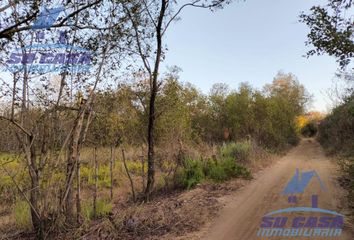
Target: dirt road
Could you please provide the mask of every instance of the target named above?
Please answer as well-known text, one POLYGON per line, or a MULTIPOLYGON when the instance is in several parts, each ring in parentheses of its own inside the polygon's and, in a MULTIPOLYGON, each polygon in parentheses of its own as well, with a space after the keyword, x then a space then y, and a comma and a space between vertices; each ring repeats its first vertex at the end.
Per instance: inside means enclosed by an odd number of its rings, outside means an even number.
MULTIPOLYGON (((343 192, 336 181, 337 169, 336 165, 325 156, 321 147, 315 140, 303 140, 297 147, 293 149, 277 163, 261 172, 252 182, 227 200, 226 204, 219 216, 201 239, 210 240, 240 240, 273 239, 337 239, 350 240, 354 238, 350 236, 350 230, 345 227, 340 237, 267 237, 257 237, 257 232, 262 221, 262 217, 266 214, 276 210, 293 207, 311 207, 313 194, 318 194, 318 208, 339 212, 341 211, 339 207, 343 198, 343 192), (326 188, 322 189, 319 181, 314 178, 311 180, 304 193, 297 194, 297 203, 289 201, 287 196, 281 194, 295 173, 297 168, 301 172, 315 170, 324 184, 326 188)), ((299 216, 308 216, 314 213, 295 212, 280 215, 292 218, 299 216)), ((315 216, 322 216, 325 214, 322 213, 315 216)))

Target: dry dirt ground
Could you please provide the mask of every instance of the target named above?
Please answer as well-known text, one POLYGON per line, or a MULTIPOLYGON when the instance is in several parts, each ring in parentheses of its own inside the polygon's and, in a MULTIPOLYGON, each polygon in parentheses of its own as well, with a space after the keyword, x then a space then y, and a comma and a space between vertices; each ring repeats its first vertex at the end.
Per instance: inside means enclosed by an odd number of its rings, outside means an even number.
MULTIPOLYGON (((324 209, 330 210, 345 214, 345 209, 346 201, 344 196, 344 192, 340 187, 337 180, 338 176, 338 170, 336 164, 330 159, 326 157, 320 145, 314 140, 308 139, 303 141, 275 164, 268 168, 260 172, 252 182, 233 194, 228 196, 224 199, 225 205, 216 219, 205 227, 202 231, 180 238, 181 239, 225 240, 281 239, 284 240, 284 238, 265 238, 257 237, 257 232, 261 222, 262 217, 266 214, 275 210, 292 207, 311 207, 311 198, 313 194, 318 194, 318 207, 324 209), (297 204, 289 204, 287 197, 281 194, 288 182, 295 173, 296 169, 303 171, 308 171, 315 170, 322 180, 327 189, 322 189, 320 184, 313 178, 304 193, 300 194, 297 204)), ((299 237, 286 238, 287 239, 337 239, 350 240, 354 239, 351 233, 353 230, 345 217, 344 220, 344 229, 341 236, 336 238, 330 237, 303 238, 299 237)), ((302 216, 303 213, 291 213, 293 214, 302 216)))

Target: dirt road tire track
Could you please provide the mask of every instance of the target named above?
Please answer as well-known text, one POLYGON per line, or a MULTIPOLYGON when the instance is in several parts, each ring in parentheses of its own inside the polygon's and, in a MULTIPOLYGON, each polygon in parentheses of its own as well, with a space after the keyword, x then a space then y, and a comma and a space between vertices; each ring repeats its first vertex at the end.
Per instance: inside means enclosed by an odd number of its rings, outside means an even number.
MULTIPOLYGON (((297 168, 301 171, 312 170, 316 171, 326 186, 326 191, 321 190, 320 184, 316 181, 312 180, 304 193, 299 196, 299 201, 295 206, 306 206, 310 207, 312 194, 318 194, 319 200, 317 205, 321 208, 339 212, 340 201, 343 197, 343 191, 339 186, 336 179, 338 172, 336 164, 327 157, 325 155, 320 145, 314 140, 304 139, 297 147, 293 149, 284 157, 272 166, 262 171, 251 183, 229 198, 220 215, 206 232, 201 239, 206 240, 250 240, 265 239, 257 237, 257 231, 261 222, 262 217, 267 213, 275 210, 290 207, 286 197, 280 194, 283 190, 288 182, 294 174, 297 168)), ((321 238, 324 239, 333 239, 350 240, 354 239, 350 234, 350 231, 345 227, 341 237, 337 238, 321 238)), ((295 237, 287 239, 310 239, 304 238, 295 237)), ((271 239, 285 239, 279 238, 268 238, 271 239)))

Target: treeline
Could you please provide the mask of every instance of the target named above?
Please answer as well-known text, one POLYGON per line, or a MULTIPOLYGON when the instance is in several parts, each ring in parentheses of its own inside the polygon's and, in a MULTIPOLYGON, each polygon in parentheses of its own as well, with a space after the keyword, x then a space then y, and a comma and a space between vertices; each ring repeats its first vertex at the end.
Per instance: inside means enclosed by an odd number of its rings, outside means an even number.
MULTIPOLYGON (((206 143, 215 144, 246 139, 252 139, 262 146, 273 151, 281 150, 288 145, 295 145, 298 141, 298 131, 295 118, 304 113, 306 105, 310 99, 309 95, 293 74, 278 73, 271 84, 267 84, 262 90, 256 89, 247 83, 241 83, 238 89, 232 90, 225 84, 214 84, 207 96, 190 83, 181 83, 176 76, 168 76, 161 87, 157 100, 157 110, 156 137, 157 145, 165 145, 171 143, 182 142, 190 144, 206 143)), ((105 90, 97 93, 92 107, 93 113, 92 123, 86 137, 88 146, 113 146, 122 144, 138 146, 146 144, 147 118, 148 95, 147 82, 142 81, 137 83, 127 84, 120 84, 118 89, 105 90)), ((65 127, 76 116, 70 112, 57 116, 53 132, 56 136, 54 145, 61 146, 70 129, 65 127)), ((2 136, 8 136, 0 140, 0 149, 5 152, 13 152, 19 149, 16 136, 11 133, 11 129, 5 121, 0 121, 2 136)), ((28 113, 33 119, 41 115, 42 109, 35 109, 28 113)), ((79 94, 76 98, 77 104, 73 103, 73 107, 85 99, 79 94)), ((42 126, 38 126, 38 130, 45 127, 47 123, 42 126)))
MULTIPOLYGON (((304 112, 305 107, 310 98, 304 87, 300 84, 294 75, 290 74, 279 73, 271 84, 267 84, 262 90, 258 90, 246 83, 241 83, 238 89, 232 90, 225 84, 215 84, 208 95, 204 94, 191 84, 179 82, 177 76, 168 76, 161 88, 157 100, 156 107, 160 110, 157 114, 156 133, 157 145, 164 145, 181 141, 185 143, 196 144, 201 142, 213 144, 252 138, 264 147, 275 151, 280 150, 290 144, 295 145, 298 140, 298 133, 295 118, 304 112)), ((147 93, 144 88, 144 82, 140 82, 138 86, 134 84, 123 84, 117 90, 105 91, 97 94, 94 106, 95 117, 92 123, 92 129, 88 134, 89 142, 106 145, 123 143, 131 145, 140 145, 146 143, 145 135, 141 134, 147 131, 147 93)))

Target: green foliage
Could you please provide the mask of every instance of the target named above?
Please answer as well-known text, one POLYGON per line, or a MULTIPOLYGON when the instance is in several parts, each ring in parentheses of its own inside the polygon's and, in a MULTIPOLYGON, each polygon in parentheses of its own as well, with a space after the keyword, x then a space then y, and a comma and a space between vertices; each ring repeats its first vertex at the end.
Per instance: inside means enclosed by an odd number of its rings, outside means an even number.
POLYGON ((3 166, 6 170, 6 171, 0 168, 0 198, 6 201, 14 201, 16 197, 17 189, 17 188, 9 174, 14 177, 15 181, 19 184, 20 187, 26 186, 27 182, 26 182, 28 178, 26 169, 15 156, 14 156, 10 154, 0 154, 0 164, 4 164, 3 166))
POLYGON ((250 142, 245 140, 246 141, 242 141, 234 142, 224 145, 220 150, 221 157, 235 159, 238 161, 242 162, 246 162, 249 158, 250 153, 251 149, 251 145, 250 142))
POLYGON ((201 161, 196 159, 190 159, 188 158, 184 160, 184 165, 183 170, 179 172, 180 176, 179 175, 180 181, 185 188, 189 189, 195 186, 203 180, 204 180, 205 176, 203 170, 203 165, 201 161))
POLYGON ((340 158, 345 160, 340 162, 343 170, 344 176, 341 176, 342 186, 348 189, 348 201, 350 205, 353 205, 354 193, 354 134, 354 95, 348 98, 345 103, 335 108, 326 118, 322 120, 319 126, 318 139, 321 144, 329 153, 338 155, 340 158))
POLYGON ((216 182, 222 182, 228 180, 232 178, 239 177, 250 178, 252 173, 246 168, 237 164, 235 158, 228 156, 230 157, 223 157, 219 160, 215 159, 207 159, 205 162, 201 159, 185 159, 184 163, 184 167, 178 172, 178 182, 182 184, 183 187, 189 189, 195 186, 199 183, 206 179, 212 180, 216 182))
MULTIPOLYGON (((96 217, 102 217, 108 215, 112 210, 113 206, 110 202, 106 200, 98 199, 96 203, 96 217)), ((85 219, 90 220, 92 220, 94 217, 94 210, 92 201, 88 202, 84 202, 83 207, 83 212, 85 219)))
POLYGON ((334 153, 341 153, 354 156, 354 133, 354 116, 353 112, 354 106, 354 97, 349 97, 345 103, 339 106, 333 110, 331 114, 327 116, 324 120, 322 120, 319 126, 319 131, 318 138, 321 144, 331 152, 334 153))
MULTIPOLYGON (((140 161, 128 161, 126 162, 127 166, 127 167, 130 173, 138 176, 141 176, 142 170, 142 165, 140 161)), ((146 175, 147 171, 147 163, 145 160, 144 165, 144 172, 146 175)))
POLYGON ((261 146, 274 150, 282 150, 290 144, 296 145, 298 141, 298 133, 296 130, 296 117, 304 112, 307 103, 310 101, 311 97, 293 74, 287 74, 279 72, 272 83, 265 86, 263 91, 254 90, 248 83, 241 84, 238 90, 231 91, 224 85, 217 85, 213 86, 208 103, 203 106, 202 118, 199 116, 191 121, 197 121, 195 125, 199 127, 200 134, 203 140, 209 142, 223 142, 226 140, 238 141, 240 139, 254 138, 261 146))
POLYGON ((354 7, 353 1, 341 0, 328 0, 328 4, 324 7, 320 6, 315 6, 311 8, 311 13, 309 14, 301 13, 301 21, 305 23, 310 29, 308 36, 308 40, 307 44, 311 44, 315 47, 307 53, 310 55, 315 55, 327 53, 328 55, 336 57, 341 67, 343 68, 348 65, 354 56, 354 43, 353 39, 354 29, 353 19, 346 13, 352 12, 354 7))
POLYGON ((15 220, 15 222, 18 228, 23 229, 30 230, 32 226, 30 210, 30 207, 27 202, 23 201, 16 201, 12 209, 12 214, 15 220))
POLYGON ((232 178, 239 177, 249 178, 252 176, 251 175, 250 171, 246 168, 237 164, 235 159, 232 157, 225 157, 218 161, 213 161, 209 160, 207 163, 207 168, 205 168, 206 174, 208 178, 218 182, 220 182, 228 180, 232 178))
MULTIPOLYGON (((226 141, 237 141, 250 138, 254 139, 264 147, 271 149, 280 150, 284 148, 289 144, 296 144, 298 140, 295 121, 296 117, 304 112, 306 105, 310 101, 310 96, 294 75, 280 72, 271 84, 267 84, 262 91, 255 89, 247 83, 242 83, 236 91, 231 89, 225 84, 215 84, 212 88, 209 95, 205 95, 196 88, 190 84, 184 84, 178 81, 177 69, 166 75, 156 100, 156 108, 159 109, 156 121, 155 135, 157 145, 174 144, 179 141, 191 143, 207 142, 219 144, 226 141)), ((143 141, 140 134, 147 131, 148 86, 144 82, 140 82, 136 85, 123 84, 119 89, 98 93, 94 111, 101 113, 93 119, 91 130, 88 135, 89 140, 104 145, 110 145, 116 140, 128 144, 141 145, 143 141)), ((134 165, 132 171, 138 170, 134 165)))
MULTIPOLYGON (((105 164, 107 165, 100 165, 98 168, 98 184, 99 188, 110 188, 111 184, 110 173, 110 168, 109 164, 105 164)), ((81 178, 83 182, 89 185, 94 185, 95 183, 95 171, 94 167, 90 166, 81 166, 80 170, 81 172, 81 178)), ((142 169, 141 168, 141 162, 137 161, 127 161, 127 166, 130 173, 134 175, 141 176, 142 169)), ((122 176, 126 176, 125 170, 121 167, 121 163, 120 161, 116 161, 116 165, 113 169, 113 173, 115 181, 121 181, 120 177, 122 176)), ((144 166, 145 164, 144 169, 145 175, 147 172, 147 164, 145 161, 144 166)))
POLYGON ((106 146, 110 146, 119 144, 123 141, 130 143, 137 143, 141 144, 141 132, 144 131, 144 125, 142 121, 142 113, 138 111, 135 105, 139 93, 134 93, 131 85, 121 84, 117 91, 108 90, 96 94, 95 106, 94 110, 101 113, 95 117, 91 125, 91 130, 88 134, 88 139, 93 142, 106 146))
POLYGON ((6 175, 1 175, 0 178, 0 189, 2 193, 7 192, 12 189, 14 184, 10 176, 6 175))

